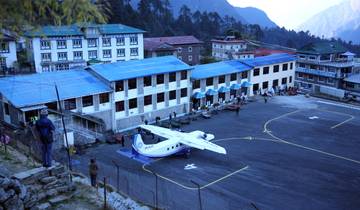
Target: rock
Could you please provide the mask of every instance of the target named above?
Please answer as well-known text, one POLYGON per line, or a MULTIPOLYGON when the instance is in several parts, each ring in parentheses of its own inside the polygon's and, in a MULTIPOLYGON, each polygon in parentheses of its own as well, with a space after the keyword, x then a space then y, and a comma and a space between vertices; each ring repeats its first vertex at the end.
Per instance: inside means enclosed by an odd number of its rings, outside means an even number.
POLYGON ((61 196, 58 196, 49 200, 49 203, 52 205, 56 205, 65 201, 69 199, 69 197, 64 195, 59 195, 61 196))
POLYGON ((15 195, 15 191, 11 189, 10 190, 5 192, 4 190, 0 192, 0 203, 4 203, 5 202, 13 196, 15 195))
POLYGON ((58 182, 58 180, 54 180, 54 181, 43 186, 43 188, 44 190, 53 189, 58 182))
POLYGON ((42 193, 38 193, 37 196, 37 200, 40 201, 46 198, 47 197, 47 193, 45 192, 40 192, 42 193))
POLYGON ((53 189, 52 189, 48 191, 47 191, 46 195, 48 196, 46 197, 53 197, 57 195, 58 194, 57 190, 53 189))
POLYGON ((23 202, 20 200, 19 196, 15 195, 14 196, 8 199, 3 205, 5 209, 10 210, 23 210, 24 208, 23 202))
POLYGON ((18 180, 14 179, 13 178, 11 186, 15 191, 16 194, 20 194, 22 189, 22 185, 18 180))
POLYGON ((6 190, 7 190, 12 183, 11 183, 10 179, 6 178, 4 178, 1 183, 0 187, 6 190))
POLYGON ((46 202, 47 203, 43 203, 35 206, 30 209, 32 210, 45 210, 50 209, 51 206, 50 203, 46 202))
POLYGON ((56 179, 56 177, 52 176, 48 176, 50 177, 45 177, 40 179, 39 181, 43 184, 47 184, 55 181, 56 179))
POLYGON ((46 168, 42 167, 38 167, 40 168, 35 168, 30 170, 18 173, 13 175, 12 178, 13 178, 17 179, 21 181, 29 178, 36 174, 40 173, 44 173, 47 174, 46 168))
POLYGON ((61 174, 66 174, 64 173, 68 174, 68 173, 64 171, 66 171, 64 166, 59 166, 55 167, 55 168, 51 170, 53 176, 57 176, 61 174))
POLYGON ((25 198, 28 194, 27 188, 23 185, 21 185, 20 190, 20 191, 19 195, 20 199, 24 200, 25 198))
POLYGON ((63 186, 59 187, 55 188, 55 190, 59 193, 57 194, 65 193, 69 191, 69 187, 67 186, 63 186))
POLYGON ((37 201, 38 203, 37 196, 32 196, 28 201, 24 202, 24 207, 27 209, 29 209, 36 205, 37 201))
POLYGON ((36 193, 40 191, 42 189, 42 185, 32 185, 30 186, 29 186, 28 190, 32 192, 32 193, 36 193))

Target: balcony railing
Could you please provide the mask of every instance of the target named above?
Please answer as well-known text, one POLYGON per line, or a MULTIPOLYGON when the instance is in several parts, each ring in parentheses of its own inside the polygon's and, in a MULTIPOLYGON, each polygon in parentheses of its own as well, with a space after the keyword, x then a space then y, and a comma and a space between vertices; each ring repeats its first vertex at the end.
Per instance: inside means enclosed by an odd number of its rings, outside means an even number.
POLYGON ((314 75, 327 77, 336 78, 342 75, 338 75, 334 72, 329 72, 318 70, 306 68, 301 67, 297 67, 296 70, 298 72, 309 74, 313 74, 314 75))

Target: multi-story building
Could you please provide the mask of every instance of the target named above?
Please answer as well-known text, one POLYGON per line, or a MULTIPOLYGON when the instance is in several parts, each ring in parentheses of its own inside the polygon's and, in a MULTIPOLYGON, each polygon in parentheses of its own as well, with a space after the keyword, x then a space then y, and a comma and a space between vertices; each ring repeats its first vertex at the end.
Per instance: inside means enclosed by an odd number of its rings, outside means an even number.
POLYGON ((215 63, 195 66, 194 70, 192 72, 192 91, 195 97, 192 97, 193 107, 197 108, 201 105, 210 105, 218 102, 220 103, 231 100, 238 95, 244 95, 251 96, 269 91, 287 87, 293 87, 294 85, 295 67, 296 57, 288 54, 276 54, 268 56, 260 57, 251 59, 226 61, 215 63))
POLYGON ((354 60, 354 54, 347 52, 347 49, 337 43, 331 42, 321 42, 319 43, 313 43, 306 46, 299 50, 297 54, 298 58, 296 70, 296 78, 297 86, 307 91, 318 93, 328 94, 342 98, 347 94, 354 94, 351 92, 356 92, 356 86, 352 84, 348 84, 347 81, 351 81, 354 82, 355 80, 349 78, 357 78, 352 75, 360 73, 360 63, 354 60))
POLYGON ((177 48, 171 45, 166 43, 149 40, 148 38, 144 38, 144 54, 145 58, 157 57, 166 56, 172 55, 177 57, 177 48))
POLYGON ((212 55, 215 59, 220 60, 226 60, 241 59, 254 58, 254 53, 250 51, 248 51, 248 45, 246 41, 237 39, 233 36, 227 36, 227 37, 220 39, 215 39, 211 40, 212 46, 212 55))
POLYGON ((0 70, 4 71, 5 70, 6 71, 10 69, 15 67, 14 65, 17 61, 17 55, 16 38, 12 35, 8 33, 3 33, 1 37, 0 38, 0 70))
POLYGON ((203 43, 193 36, 173 36, 171 37, 156 37, 146 38, 147 43, 148 42, 153 42, 165 44, 172 46, 177 49, 177 57, 184 62, 190 65, 195 65, 200 64, 200 54, 203 43))
POLYGON ((29 58, 34 64, 36 72, 43 72, 61 70, 66 70, 86 66, 88 62, 93 63, 101 62, 106 63, 111 62, 144 59, 143 38, 144 31, 139 29, 119 24, 102 24, 104 25, 93 24, 89 25, 47 26, 25 33, 28 39, 28 52, 29 58))

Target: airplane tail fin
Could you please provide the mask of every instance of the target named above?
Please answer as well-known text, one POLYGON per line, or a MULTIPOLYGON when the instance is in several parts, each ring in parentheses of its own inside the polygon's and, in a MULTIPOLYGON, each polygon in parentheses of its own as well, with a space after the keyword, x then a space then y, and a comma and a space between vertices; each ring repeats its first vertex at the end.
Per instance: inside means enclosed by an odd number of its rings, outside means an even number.
POLYGON ((132 146, 134 150, 138 152, 141 151, 144 146, 144 143, 140 134, 135 134, 133 137, 132 142, 132 146))

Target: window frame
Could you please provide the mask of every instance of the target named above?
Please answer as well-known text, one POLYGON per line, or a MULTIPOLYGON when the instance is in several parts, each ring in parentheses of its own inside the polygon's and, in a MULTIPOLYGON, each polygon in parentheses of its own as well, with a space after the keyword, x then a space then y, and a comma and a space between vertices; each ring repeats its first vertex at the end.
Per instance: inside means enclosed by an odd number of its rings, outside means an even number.
POLYGON ((89 107, 94 105, 94 99, 92 95, 88 96, 86 96, 82 97, 82 107, 89 107), (88 100, 90 101, 85 101, 88 100), (91 101, 90 99, 91 97, 91 101))

